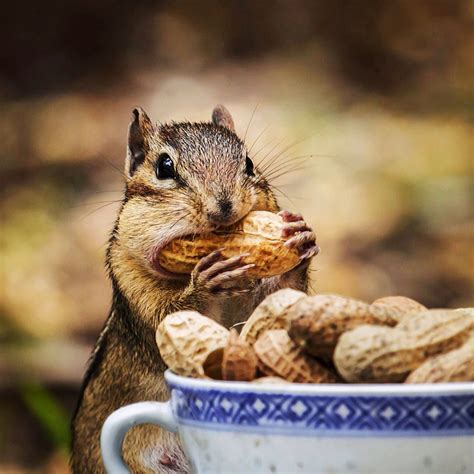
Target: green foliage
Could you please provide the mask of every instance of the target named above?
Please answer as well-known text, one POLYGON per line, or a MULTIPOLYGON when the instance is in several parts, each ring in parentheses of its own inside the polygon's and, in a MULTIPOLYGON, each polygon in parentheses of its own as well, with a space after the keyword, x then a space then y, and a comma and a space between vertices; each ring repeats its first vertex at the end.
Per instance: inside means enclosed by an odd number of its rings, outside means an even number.
POLYGON ((56 448, 66 453, 69 451, 70 443, 70 439, 69 416, 63 408, 47 389, 46 389, 39 383, 35 381, 29 381, 23 383, 20 387, 20 394, 25 404, 30 411, 37 419, 56 448))

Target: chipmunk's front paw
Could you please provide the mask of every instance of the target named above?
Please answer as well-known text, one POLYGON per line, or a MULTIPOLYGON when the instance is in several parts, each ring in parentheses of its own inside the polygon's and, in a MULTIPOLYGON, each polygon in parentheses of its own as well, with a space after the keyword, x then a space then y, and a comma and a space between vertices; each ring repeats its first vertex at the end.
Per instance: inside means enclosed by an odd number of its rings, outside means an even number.
POLYGON ((248 277, 248 271, 256 265, 252 264, 244 264, 244 258, 248 255, 245 254, 229 258, 224 257, 221 250, 216 250, 198 262, 191 275, 191 283, 198 289, 202 289, 214 295, 227 297, 234 296, 249 292, 251 288, 245 288, 243 285, 244 280, 248 277))
POLYGON ((285 247, 297 249, 300 257, 300 261, 308 263, 313 256, 317 255, 320 249, 316 242, 316 235, 303 219, 302 214, 296 214, 285 210, 278 213, 286 224, 282 230, 282 236, 285 237, 293 236, 285 243, 285 247))

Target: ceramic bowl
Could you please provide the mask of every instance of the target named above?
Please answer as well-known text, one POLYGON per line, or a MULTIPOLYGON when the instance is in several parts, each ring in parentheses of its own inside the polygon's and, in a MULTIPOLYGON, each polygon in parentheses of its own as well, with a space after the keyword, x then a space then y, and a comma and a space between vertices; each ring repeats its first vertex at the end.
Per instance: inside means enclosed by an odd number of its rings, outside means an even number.
POLYGON ((139 423, 156 423, 169 430, 178 431, 194 473, 375 473, 419 473, 466 474, 474 472, 474 383, 349 385, 263 384, 202 380, 178 376, 168 371, 166 377, 172 398, 166 403, 147 402, 130 405, 114 412, 104 424, 101 441, 104 462, 109 473, 118 474, 129 472, 121 459, 121 446, 126 430, 139 423))

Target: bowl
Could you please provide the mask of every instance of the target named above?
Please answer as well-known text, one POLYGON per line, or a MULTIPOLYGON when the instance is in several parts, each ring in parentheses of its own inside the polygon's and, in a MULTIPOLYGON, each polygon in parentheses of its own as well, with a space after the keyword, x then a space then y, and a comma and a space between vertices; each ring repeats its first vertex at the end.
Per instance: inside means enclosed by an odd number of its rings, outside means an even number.
POLYGON ((179 376, 167 370, 165 377, 171 393, 170 401, 140 403, 119 409, 108 418, 103 428, 101 442, 105 466, 110 473, 128 472, 120 457, 121 445, 127 429, 138 423, 156 423, 167 429, 178 432, 194 473, 375 473, 436 473, 449 474, 474 472, 474 383, 405 384, 262 384, 195 379, 179 376))

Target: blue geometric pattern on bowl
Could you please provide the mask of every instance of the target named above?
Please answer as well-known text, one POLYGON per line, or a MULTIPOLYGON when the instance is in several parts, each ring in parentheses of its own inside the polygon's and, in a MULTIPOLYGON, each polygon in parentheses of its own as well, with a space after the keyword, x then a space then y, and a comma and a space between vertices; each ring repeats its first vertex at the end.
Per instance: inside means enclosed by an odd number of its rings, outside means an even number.
POLYGON ((338 435, 374 435, 378 433, 399 436, 410 433, 418 436, 455 435, 474 435, 474 398, 472 394, 460 395, 409 396, 323 395, 301 395, 270 393, 240 392, 179 387, 170 384, 175 400, 173 408, 176 415, 183 423, 198 425, 212 425, 217 429, 243 429, 247 431, 286 431, 307 433, 312 432, 338 435))

